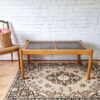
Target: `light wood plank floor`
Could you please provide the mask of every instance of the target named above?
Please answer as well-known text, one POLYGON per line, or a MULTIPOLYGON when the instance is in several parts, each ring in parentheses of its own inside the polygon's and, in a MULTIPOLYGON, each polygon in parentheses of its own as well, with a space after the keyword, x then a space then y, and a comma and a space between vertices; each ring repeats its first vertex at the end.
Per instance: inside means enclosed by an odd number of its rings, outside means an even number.
POLYGON ((3 100, 12 83, 18 71, 18 63, 19 62, 15 61, 13 63, 10 61, 0 61, 0 100, 3 100))

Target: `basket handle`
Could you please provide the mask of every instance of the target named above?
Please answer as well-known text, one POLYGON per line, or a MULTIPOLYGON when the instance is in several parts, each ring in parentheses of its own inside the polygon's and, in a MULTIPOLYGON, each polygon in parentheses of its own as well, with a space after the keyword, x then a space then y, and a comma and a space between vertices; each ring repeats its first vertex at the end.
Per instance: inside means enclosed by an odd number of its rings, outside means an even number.
POLYGON ((0 21, 3 25, 3 29, 4 28, 4 24, 6 24, 8 29, 9 29, 9 25, 8 21, 0 20, 0 21))

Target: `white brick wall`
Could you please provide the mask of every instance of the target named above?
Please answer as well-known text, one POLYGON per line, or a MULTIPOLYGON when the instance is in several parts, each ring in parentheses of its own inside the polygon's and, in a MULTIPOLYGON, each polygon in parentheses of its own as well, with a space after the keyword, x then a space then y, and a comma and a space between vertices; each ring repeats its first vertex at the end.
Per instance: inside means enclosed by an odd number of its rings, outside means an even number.
MULTIPOLYGON (((12 32, 12 37, 13 43, 20 44, 18 45, 22 44, 23 45, 27 39, 32 40, 83 40, 90 48, 94 49, 94 59, 100 59, 100 0, 0 0, 0 19, 8 20, 10 23, 11 28, 12 32)), ((8 55, 6 56, 0 56, 0 59, 9 59, 10 56, 8 55)), ((51 57, 45 56, 47 57, 39 56, 42 59, 48 59, 53 57, 51 57)), ((69 59, 71 57, 67 56, 69 57, 65 57, 65 59, 69 59)), ((58 55, 57 58, 63 58, 63 56, 59 57, 58 55)), ((54 60, 56 57, 57 56, 53 56, 54 60)), ((15 53, 15 59, 17 57, 15 53)), ((84 56, 83 58, 88 58, 84 56)))

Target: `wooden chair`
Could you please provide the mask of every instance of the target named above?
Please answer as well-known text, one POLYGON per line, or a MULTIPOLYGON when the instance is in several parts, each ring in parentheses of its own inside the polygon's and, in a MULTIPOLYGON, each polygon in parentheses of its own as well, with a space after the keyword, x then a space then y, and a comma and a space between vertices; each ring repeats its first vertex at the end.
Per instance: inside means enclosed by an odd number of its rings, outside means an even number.
MULTIPOLYGON (((10 47, 2 48, 0 48, 0 55, 8 54, 11 53, 11 59, 13 63, 13 52, 17 52, 18 54, 18 61, 19 59, 19 47, 16 45, 11 45, 10 47)), ((6 25, 9 30, 9 25, 8 21, 0 20, 0 23, 6 24, 6 25)), ((20 67, 20 62, 19 65, 20 67)))

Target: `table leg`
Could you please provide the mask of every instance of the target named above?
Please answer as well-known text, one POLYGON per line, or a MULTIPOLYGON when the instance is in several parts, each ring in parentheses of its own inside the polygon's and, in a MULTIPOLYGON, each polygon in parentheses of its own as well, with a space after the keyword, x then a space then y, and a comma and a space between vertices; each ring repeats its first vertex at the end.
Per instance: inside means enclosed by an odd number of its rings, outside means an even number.
POLYGON ((81 58, 80 60, 81 56, 79 55, 77 55, 77 62, 80 63, 81 62, 81 58))
POLYGON ((27 55, 28 61, 29 71, 30 69, 30 55, 27 55))
POLYGON ((20 57, 19 50, 17 51, 18 55, 18 60, 19 66, 19 70, 21 70, 20 65, 20 57))
POLYGON ((20 55, 20 66, 22 79, 24 79, 24 72, 23 59, 23 55, 21 49, 19 53, 20 55))
POLYGON ((90 80, 90 76, 92 63, 92 55, 93 54, 89 55, 89 60, 88 65, 87 76, 87 80, 90 80))

